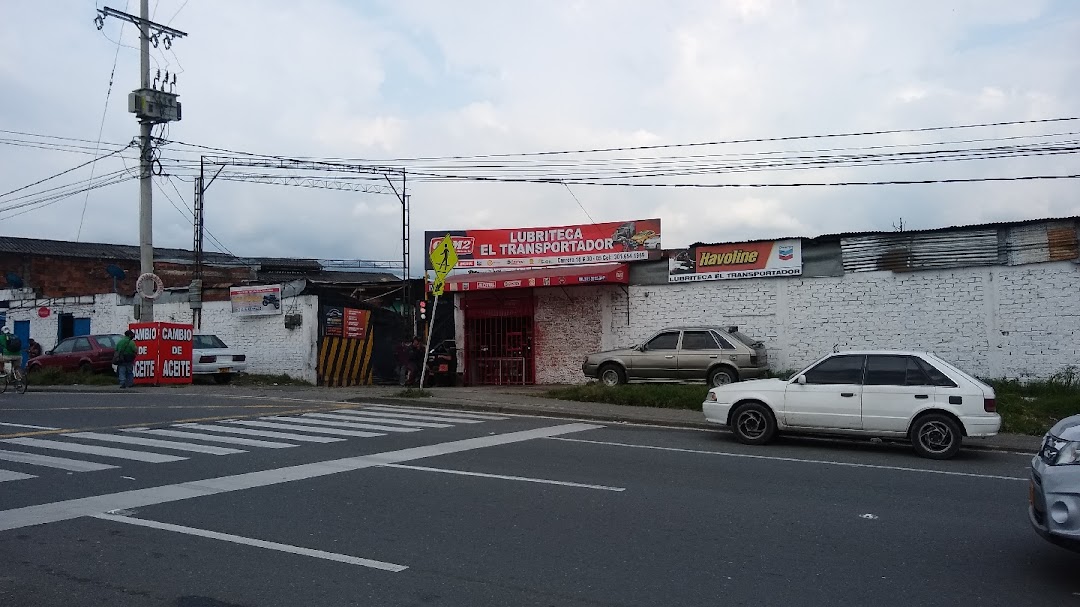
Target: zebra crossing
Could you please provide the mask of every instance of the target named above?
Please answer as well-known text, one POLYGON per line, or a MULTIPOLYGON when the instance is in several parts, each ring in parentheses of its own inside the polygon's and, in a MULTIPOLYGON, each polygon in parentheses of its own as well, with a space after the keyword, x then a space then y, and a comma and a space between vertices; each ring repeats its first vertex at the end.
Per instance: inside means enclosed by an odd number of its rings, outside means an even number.
POLYGON ((158 428, 142 427, 118 429, 114 431, 87 431, 65 432, 40 436, 0 439, 0 483, 36 478, 42 468, 77 473, 93 472, 119 468, 125 462, 159 464, 180 461, 199 456, 226 456, 246 453, 260 449, 282 449, 317 443, 332 443, 361 438, 368 438, 504 420, 509 417, 495 414, 380 405, 366 405, 303 414, 267 416, 250 419, 229 419, 211 422, 177 423, 158 428))

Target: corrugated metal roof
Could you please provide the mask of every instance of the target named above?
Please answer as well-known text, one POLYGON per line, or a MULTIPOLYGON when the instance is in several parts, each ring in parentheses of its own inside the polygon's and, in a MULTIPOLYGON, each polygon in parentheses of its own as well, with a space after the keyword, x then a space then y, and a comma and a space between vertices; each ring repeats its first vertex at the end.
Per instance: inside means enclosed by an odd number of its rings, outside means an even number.
POLYGON ((875 235, 906 234, 926 234, 964 230, 969 230, 997 228, 1020 226, 1053 222, 1080 222, 1080 216, 1062 217, 1033 219, 1027 220, 995 222, 942 227, 918 230, 905 230, 901 232, 890 230, 855 231, 824 234, 812 237, 804 236, 793 236, 758 238, 729 241, 709 242, 697 242, 689 246, 709 246, 723 244, 740 244, 752 242, 794 239, 813 240, 832 240, 875 235))
POLYGON ((1080 253, 1078 249, 1076 223, 1072 221, 1049 221, 1051 222, 1010 227, 1006 232, 1005 239, 1009 265, 1018 265, 1075 259, 1080 253))
POLYGON ((917 233, 911 232, 896 232, 845 238, 841 239, 842 259, 845 272, 858 272, 888 270, 896 272, 992 265, 1000 264, 1004 251, 999 241, 997 229, 967 229, 962 231, 917 233))

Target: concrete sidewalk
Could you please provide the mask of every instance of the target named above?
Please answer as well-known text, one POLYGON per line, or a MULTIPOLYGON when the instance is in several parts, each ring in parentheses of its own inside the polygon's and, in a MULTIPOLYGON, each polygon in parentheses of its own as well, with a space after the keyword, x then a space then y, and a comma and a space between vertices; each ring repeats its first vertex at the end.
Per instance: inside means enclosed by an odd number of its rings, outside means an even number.
MULTIPOLYGON (((606 422, 647 424, 652 425, 725 431, 726 429, 707 423, 700 411, 617 405, 544 398, 543 393, 554 386, 500 386, 429 388, 432 397, 408 398, 397 396, 403 389, 396 386, 362 386, 343 388, 330 388, 303 386, 248 386, 188 385, 182 386, 135 388, 135 392, 150 394, 162 390, 202 393, 209 395, 288 398, 361 403, 365 402, 530 415, 539 415, 606 422)), ((987 439, 965 439, 966 448, 1037 454, 1041 446, 1041 437, 1014 434, 1001 434, 987 439)), ((111 392, 117 388, 111 386, 32 386, 33 392, 111 392)))

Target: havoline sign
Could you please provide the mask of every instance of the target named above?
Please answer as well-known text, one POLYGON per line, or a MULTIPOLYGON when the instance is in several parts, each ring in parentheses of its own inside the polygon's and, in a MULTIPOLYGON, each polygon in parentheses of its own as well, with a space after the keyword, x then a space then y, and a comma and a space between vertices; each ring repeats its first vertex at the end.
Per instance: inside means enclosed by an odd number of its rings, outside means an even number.
POLYGON ((669 254, 669 282, 683 282, 802 275, 801 239, 789 239, 774 241, 760 241, 740 243, 701 245, 669 254))

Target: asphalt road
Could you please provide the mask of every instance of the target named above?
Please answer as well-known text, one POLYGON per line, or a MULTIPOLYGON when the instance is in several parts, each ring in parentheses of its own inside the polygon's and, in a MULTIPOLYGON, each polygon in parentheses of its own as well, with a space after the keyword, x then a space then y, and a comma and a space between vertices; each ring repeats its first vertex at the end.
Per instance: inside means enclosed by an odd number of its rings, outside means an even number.
POLYGON ((1080 557, 1035 537, 1026 522, 1027 455, 967 451, 948 463, 922 460, 903 447, 790 438, 760 449, 738 445, 727 434, 543 418, 268 398, 244 398, 143 389, 113 394, 0 394, 0 605, 234 607, 324 605, 1010 605, 1080 605, 1080 557))

